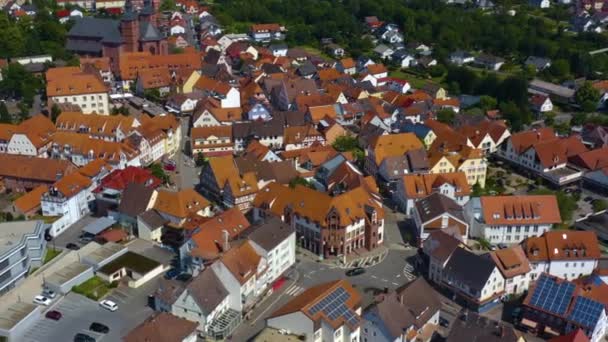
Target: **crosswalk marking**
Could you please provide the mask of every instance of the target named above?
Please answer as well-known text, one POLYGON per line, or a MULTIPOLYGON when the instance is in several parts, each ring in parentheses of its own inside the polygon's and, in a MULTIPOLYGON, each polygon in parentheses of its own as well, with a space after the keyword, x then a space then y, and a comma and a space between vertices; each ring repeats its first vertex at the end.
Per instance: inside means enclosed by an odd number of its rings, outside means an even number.
POLYGON ((290 296, 296 296, 303 292, 304 290, 304 288, 294 284, 295 285, 293 285, 286 289, 285 293, 290 296))

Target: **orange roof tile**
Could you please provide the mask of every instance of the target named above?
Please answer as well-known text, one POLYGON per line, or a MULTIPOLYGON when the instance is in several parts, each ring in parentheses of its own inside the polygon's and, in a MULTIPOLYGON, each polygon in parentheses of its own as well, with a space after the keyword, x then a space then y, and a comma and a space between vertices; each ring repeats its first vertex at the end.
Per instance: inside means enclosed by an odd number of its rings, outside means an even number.
POLYGON ((485 224, 491 225, 549 224, 554 224, 561 223, 560 212, 555 195, 519 195, 517 196, 482 196, 480 199, 485 224))
POLYGON ((101 79, 99 75, 95 75, 83 72, 78 67, 66 67, 64 68, 53 68, 48 70, 46 75, 47 81, 46 91, 48 97, 63 96, 67 96, 97 93, 107 93, 108 89, 101 79))
POLYGON ((556 230, 545 232, 541 237, 532 237, 528 238, 521 243, 527 256, 530 261, 572 260, 578 260, 599 259, 601 256, 601 251, 599 247, 599 243, 595 232, 589 231, 556 230))
POLYGON ((244 215, 236 206, 214 217, 209 219, 200 224, 200 230, 193 234, 191 238, 195 245, 191 252, 192 255, 202 257, 207 260, 218 258, 222 251, 223 253, 224 231, 228 234, 229 241, 234 239, 239 236, 242 232, 249 228, 250 224, 244 215))
POLYGON ((423 198, 433 193, 439 187, 447 183, 453 185, 456 189, 455 196, 469 196, 471 193, 471 189, 468 183, 464 172, 451 172, 453 173, 431 174, 408 174, 403 177, 403 181, 408 198, 423 198))
POLYGON ((41 199, 42 195, 48 191, 48 186, 38 186, 29 192, 20 197, 13 202, 15 208, 19 210, 22 214, 28 213, 40 207, 41 203, 41 199))
POLYGON ((183 219, 204 209, 210 206, 210 202, 205 198, 193 189, 189 188, 174 192, 173 191, 163 190, 158 191, 158 195, 154 207, 157 211, 164 213, 183 219))
POLYGON ((92 181, 88 178, 84 176, 77 172, 73 172, 63 177, 52 186, 65 197, 70 198, 85 189, 92 185, 92 181))
POLYGON ((515 245, 508 248, 491 252, 490 255, 500 271, 505 278, 511 278, 520 275, 526 275, 531 269, 530 264, 521 246, 519 245, 515 245))
POLYGON ((425 148, 422 143, 413 133, 401 133, 399 134, 393 134, 378 136, 371 140, 369 146, 374 152, 375 161, 377 165, 380 165, 385 158, 404 155, 408 151, 425 148))
POLYGON ((222 256, 221 261, 241 284, 245 284, 249 279, 258 274, 258 267, 261 260, 261 256, 256 251, 249 241, 246 241, 238 246, 233 247, 222 256))

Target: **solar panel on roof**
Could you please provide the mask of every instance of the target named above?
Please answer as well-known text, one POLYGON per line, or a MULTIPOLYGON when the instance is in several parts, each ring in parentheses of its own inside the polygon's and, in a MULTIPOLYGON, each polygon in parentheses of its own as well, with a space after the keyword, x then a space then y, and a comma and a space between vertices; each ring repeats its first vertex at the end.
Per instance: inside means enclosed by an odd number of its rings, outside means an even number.
POLYGON ((565 314, 573 292, 575 288, 573 284, 567 282, 559 283, 559 284, 552 278, 545 276, 541 276, 538 281, 533 295, 530 301, 530 305, 538 307, 546 311, 556 314, 561 315, 565 314))
POLYGON ((323 312, 328 319, 333 320, 343 317, 348 324, 355 325, 360 321, 359 317, 350 309, 344 304, 350 297, 349 293, 341 287, 336 289, 316 304, 309 309, 309 314, 313 315, 319 312, 323 312))
POLYGON ((568 318, 573 321, 585 327, 591 328, 595 328, 595 327, 604 307, 603 304, 584 297, 578 296, 576 300, 574 307, 571 313, 568 318))

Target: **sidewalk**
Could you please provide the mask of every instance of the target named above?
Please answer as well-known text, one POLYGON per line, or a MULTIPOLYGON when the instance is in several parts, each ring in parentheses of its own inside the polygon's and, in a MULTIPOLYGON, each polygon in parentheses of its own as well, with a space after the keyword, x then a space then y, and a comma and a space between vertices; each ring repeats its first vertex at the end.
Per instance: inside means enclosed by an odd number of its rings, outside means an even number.
POLYGON ((309 251, 299 247, 297 249, 296 256, 298 260, 305 260, 313 262, 316 262, 327 265, 347 269, 347 268, 362 267, 370 267, 382 262, 388 253, 389 249, 385 246, 380 246, 371 251, 356 251, 345 257, 333 257, 322 259, 317 255, 309 251))

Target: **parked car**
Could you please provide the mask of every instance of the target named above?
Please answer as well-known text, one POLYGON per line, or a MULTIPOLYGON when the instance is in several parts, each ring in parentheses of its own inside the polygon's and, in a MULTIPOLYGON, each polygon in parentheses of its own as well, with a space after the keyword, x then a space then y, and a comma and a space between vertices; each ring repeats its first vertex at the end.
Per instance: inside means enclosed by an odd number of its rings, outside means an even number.
POLYGON ((114 302, 110 300, 103 300, 99 303, 100 305, 100 306, 108 310, 113 312, 117 310, 118 308, 117 304, 114 302))
POLYGON ((350 277, 351 276, 355 276, 360 275, 364 273, 365 273, 365 269, 361 267, 359 267, 351 269, 346 272, 346 275, 350 277))
POLYGON ((95 339, 92 337, 86 334, 82 333, 77 333, 74 337, 74 342, 95 342, 95 339))
POLYGON ((53 291, 45 288, 42 292, 42 295, 48 298, 53 299, 56 297, 56 293, 53 291))
POLYGON ((106 334, 110 331, 109 327, 101 323, 97 322, 94 322, 90 324, 89 330, 99 333, 106 334))
POLYGON ((46 318, 58 321, 59 320, 62 318, 62 314, 58 311, 54 310, 50 310, 52 311, 48 311, 45 315, 46 318))
POLYGON ((185 282, 191 279, 192 277, 192 275, 188 273, 181 273, 183 274, 179 274, 175 279, 179 281, 185 282))
POLYGON ((584 198, 584 201, 586 202, 590 202, 594 199, 590 196, 588 196, 584 198))
POLYGON ((176 165, 172 164, 166 164, 163 166, 164 170, 169 171, 175 171, 176 169, 176 165))
POLYGON ((165 273, 164 277, 166 278, 164 279, 174 279, 179 275, 180 271, 174 268, 171 269, 165 273))
POLYGON ((74 250, 79 250, 80 248, 79 246, 74 243, 68 243, 66 246, 67 249, 74 250))
POLYGON ((49 306, 51 303, 51 299, 41 295, 38 295, 34 297, 33 303, 40 305, 49 306))
POLYGON ((497 246, 499 249, 505 249, 509 247, 505 244, 503 243, 498 243, 497 246))

